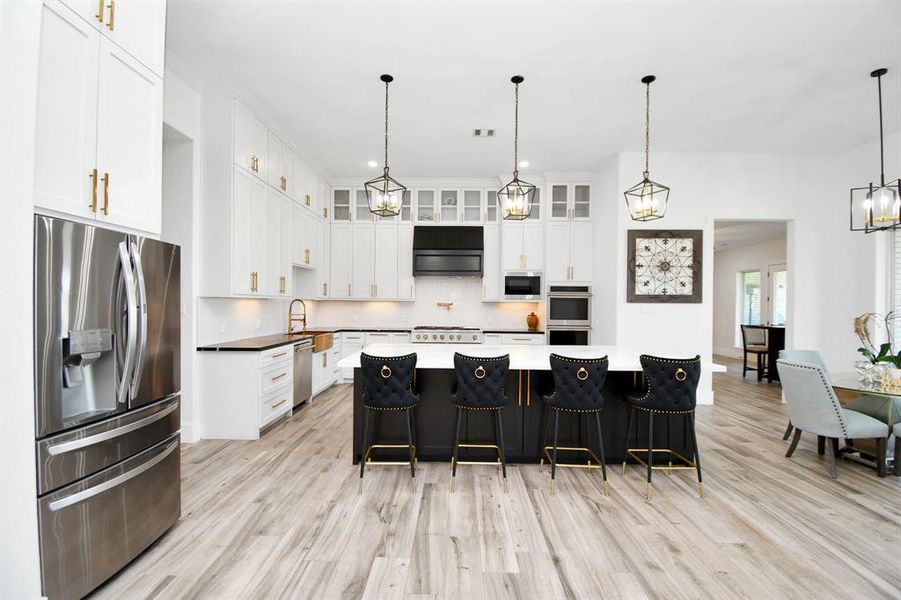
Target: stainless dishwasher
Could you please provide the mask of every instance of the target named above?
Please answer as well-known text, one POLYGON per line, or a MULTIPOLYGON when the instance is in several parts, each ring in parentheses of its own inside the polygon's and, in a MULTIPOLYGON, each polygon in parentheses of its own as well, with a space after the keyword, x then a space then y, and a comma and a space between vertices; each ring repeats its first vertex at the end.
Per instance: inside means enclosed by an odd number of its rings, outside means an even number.
POLYGON ((293 374, 294 381, 293 400, 294 408, 296 408, 301 404, 310 400, 312 393, 312 355, 313 343, 311 339, 305 339, 294 345, 293 374))

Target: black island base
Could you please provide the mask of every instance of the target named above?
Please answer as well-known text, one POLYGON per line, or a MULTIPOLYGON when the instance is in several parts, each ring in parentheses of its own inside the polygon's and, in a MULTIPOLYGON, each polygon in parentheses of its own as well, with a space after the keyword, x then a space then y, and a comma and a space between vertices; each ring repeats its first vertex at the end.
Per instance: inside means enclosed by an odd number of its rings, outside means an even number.
MULTIPOLYGON (((511 370, 506 385, 508 404, 502 411, 503 435, 506 461, 510 463, 538 463, 541 457, 543 396, 553 392, 553 379, 550 370, 521 371, 511 370)), ((414 411, 417 433, 417 460, 451 462, 456 407, 450 402, 457 378, 453 369, 417 369, 413 391, 420 396, 419 407, 414 411)), ((643 390, 642 372, 610 371, 607 376, 604 392, 605 408, 600 414, 605 454, 608 465, 622 463, 625 449, 628 408, 626 396, 643 390)), ((595 420, 592 414, 560 411, 558 446, 587 447, 597 451, 598 446, 595 420)), ((369 443, 374 444, 407 444, 407 425, 405 411, 371 411, 369 425, 369 443)), ((654 420, 654 442, 656 447, 667 447, 691 457, 690 439, 683 416, 663 418, 659 415, 654 420)), ((460 441, 493 444, 495 439, 493 418, 490 411, 463 410, 460 441)), ((353 461, 356 465, 361 460, 363 420, 361 369, 354 369, 353 443, 353 461)), ((648 412, 635 411, 637 426, 633 425, 632 448, 644 448, 648 444, 648 412)), ((371 460, 408 461, 408 449, 375 448, 370 456, 371 460)), ((460 448, 460 460, 496 460, 494 449, 460 448)), ((551 445, 553 437, 553 416, 549 417, 547 445, 551 445)), ((571 460, 574 456, 566 456, 563 460, 571 460)))

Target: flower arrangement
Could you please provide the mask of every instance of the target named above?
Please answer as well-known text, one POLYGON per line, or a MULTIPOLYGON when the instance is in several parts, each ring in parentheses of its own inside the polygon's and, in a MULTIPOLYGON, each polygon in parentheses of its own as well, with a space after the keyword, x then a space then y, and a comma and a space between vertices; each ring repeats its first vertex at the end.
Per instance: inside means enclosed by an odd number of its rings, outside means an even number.
POLYGON ((901 351, 894 353, 894 325, 896 320, 901 318, 901 314, 896 314, 896 311, 891 311, 884 315, 877 313, 865 313, 854 318, 854 330, 863 345, 857 349, 873 364, 888 363, 895 368, 901 368, 901 351), (874 324, 878 321, 884 329, 887 341, 882 343, 877 347, 874 341, 874 324))

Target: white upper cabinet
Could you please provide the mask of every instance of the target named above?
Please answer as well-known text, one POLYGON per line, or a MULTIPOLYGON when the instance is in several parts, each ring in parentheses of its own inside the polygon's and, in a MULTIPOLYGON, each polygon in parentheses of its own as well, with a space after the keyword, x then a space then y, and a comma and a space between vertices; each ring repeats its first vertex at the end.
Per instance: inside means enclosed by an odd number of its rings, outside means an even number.
POLYGON ((347 222, 351 221, 352 214, 351 197, 351 189, 335 189, 333 192, 332 217, 332 221, 339 222, 347 222))
POLYGON ((90 26, 101 32, 157 75, 162 77, 164 73, 164 55, 166 12, 166 0, 63 0, 63 2, 90 26))
POLYGON ((315 296, 319 298, 328 298, 329 294, 331 266, 330 261, 330 229, 328 221, 320 220, 317 229, 317 241, 316 246, 319 252, 318 266, 316 272, 316 285, 315 296))
POLYGON ((542 270, 544 266, 544 231, 542 223, 530 220, 503 222, 501 226, 501 263, 503 271, 514 270, 542 270))
POLYGON ((375 297, 374 287, 375 267, 376 262, 374 255, 376 228, 374 224, 357 223, 353 226, 352 281, 352 297, 356 299, 371 299, 375 297))
POLYGON ((376 216, 372 214, 369 210, 368 198, 364 189, 356 189, 354 192, 354 209, 353 220, 357 222, 374 221, 376 220, 376 216))
POLYGON ((299 205, 294 203, 291 210, 292 248, 291 256, 293 265, 303 266, 306 254, 307 244, 306 237, 306 211, 299 205))
MULTIPOLYGON (((154 234, 160 233, 161 217, 162 103, 163 82, 161 78, 98 30, 97 26, 60 2, 48 1, 43 6, 41 32, 35 158, 35 207, 154 234)), ((77 11, 84 5, 72 4, 77 11)))
POLYGON ((288 149, 284 142, 280 139, 271 131, 267 131, 267 136, 268 182, 270 186, 279 190, 284 193, 287 193, 289 178, 294 179, 291 173, 293 166, 288 155, 288 149))
POLYGON ((436 191, 429 189, 419 189, 415 191, 416 199, 416 221, 422 223, 434 223, 438 221, 438 214, 436 211, 436 191))
POLYGON ((581 282, 590 282, 593 277, 594 253, 594 226, 590 221, 577 221, 572 224, 571 237, 571 260, 570 279, 581 282))
POLYGON ((564 184, 550 184, 551 203, 550 212, 550 220, 589 220, 591 216, 591 185, 587 183, 574 183, 564 184))
POLYGON ((395 299, 398 294, 398 229, 394 227, 376 227, 373 256, 374 260, 374 269, 373 282, 374 286, 373 297, 377 299, 395 299))
POLYGON ((292 282, 292 201, 281 194, 270 188, 268 194, 268 215, 266 232, 267 250, 266 280, 267 284, 264 293, 274 296, 291 296, 292 282))
POLYGON ((100 47, 97 142, 97 166, 101 181, 99 185, 103 208, 98 211, 99 218, 106 222, 151 232, 159 232, 161 224, 162 142, 162 119, 163 85, 160 79, 116 45, 102 37, 100 47))
POLYGON ((100 205, 94 200, 100 181, 96 171, 96 154, 99 33, 86 22, 76 16, 59 2, 44 4, 42 17, 36 128, 35 178, 35 206, 93 219, 100 205))
POLYGON ((438 222, 441 223, 454 224, 459 222, 461 217, 460 210, 461 199, 459 190, 441 190, 439 193, 439 199, 438 222))
POLYGON ((523 253, 524 261, 523 266, 528 270, 542 270, 544 267, 544 230, 542 224, 533 222, 527 220, 522 223, 523 229, 523 253))
POLYGON ((336 223, 330 227, 330 262, 329 267, 330 271, 328 293, 328 297, 334 299, 346 299, 352 297, 352 263, 353 249, 355 242, 354 229, 349 223, 336 223))
POLYGON ((233 138, 234 148, 234 163, 254 174, 262 180, 267 182, 267 157, 268 133, 266 128, 259 119, 240 103, 235 100, 234 107, 233 138))
POLYGON ((501 283, 502 279, 500 237, 500 226, 496 223, 487 223, 483 230, 484 245, 483 260, 483 300, 499 300, 503 296, 501 283))
POLYGON ((414 288, 413 265, 412 259, 413 247, 413 227, 409 225, 400 225, 397 231, 397 258, 396 262, 397 268, 397 299, 402 300, 413 300, 415 295, 414 288))
POLYGON ((267 252, 268 202, 266 186, 241 168, 234 168, 234 189, 232 201, 232 218, 234 226, 231 238, 231 293, 237 295, 265 294, 266 286, 266 274, 264 266, 267 260, 267 252))
POLYGON ((484 194, 482 190, 463 190, 462 195, 462 201, 461 220, 465 223, 482 223, 484 216, 483 202, 484 194))
POLYGON ((547 225, 547 249, 546 266, 544 274, 546 281, 551 282, 569 280, 571 261, 571 242, 570 238, 571 224, 567 222, 550 220, 547 225))
POLYGON ((118 44, 159 76, 163 75, 166 15, 166 0, 107 0, 105 9, 104 20, 105 33, 118 44))
POLYGON ((501 226, 501 266, 503 271, 517 270, 521 270, 525 268, 523 250, 524 229, 521 222, 505 223, 501 226))

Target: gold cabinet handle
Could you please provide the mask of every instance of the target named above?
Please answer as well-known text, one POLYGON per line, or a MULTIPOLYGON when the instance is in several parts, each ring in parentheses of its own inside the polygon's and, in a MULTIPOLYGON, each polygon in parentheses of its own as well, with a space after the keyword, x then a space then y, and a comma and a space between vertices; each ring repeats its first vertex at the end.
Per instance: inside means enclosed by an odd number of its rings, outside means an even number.
POLYGON ((255 155, 251 155, 250 160, 250 170, 256 173, 257 169, 256 163, 257 159, 255 155))
POLYGON ((89 175, 92 180, 92 201, 89 206, 94 214, 97 212, 97 197, 98 191, 97 187, 98 181, 98 171, 95 167, 89 175))
POLYGON ((102 211, 104 215, 109 215, 109 190, 110 176, 108 172, 105 172, 102 179, 103 183, 103 187, 104 201, 102 211))
POLYGON ((327 296, 327 283, 323 283, 323 290, 322 294, 323 296, 327 296))
POLYGON ((323 214, 324 218, 328 218, 328 208, 323 208, 323 214))
POLYGON ((287 373, 281 373, 281 374, 271 377, 271 381, 276 381, 281 379, 286 376, 287 376, 287 373))
POLYGON ((109 20, 107 25, 110 31, 114 30, 115 6, 115 0, 111 0, 108 6, 109 10, 109 20))
POLYGON ((308 206, 312 205, 311 204, 311 198, 309 194, 306 194, 305 197, 305 204, 308 206))
POLYGON ((98 12, 95 16, 98 20, 98 21, 102 23, 103 22, 104 4, 104 0, 99 0, 98 5, 98 12))
POLYGON ((281 405, 287 402, 287 400, 289 399, 285 398, 280 401, 276 403, 272 404, 271 403, 271 408, 275 409, 276 408, 281 405))

